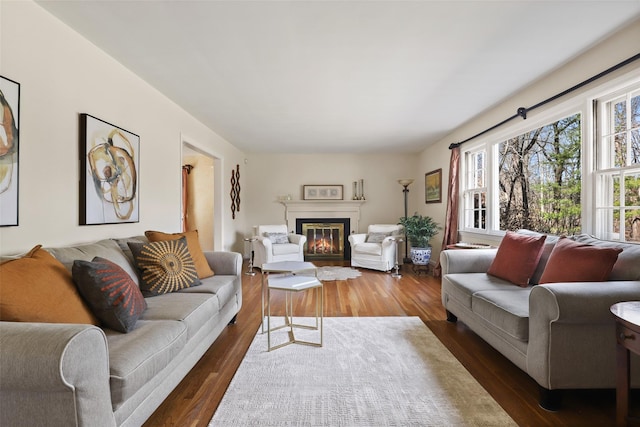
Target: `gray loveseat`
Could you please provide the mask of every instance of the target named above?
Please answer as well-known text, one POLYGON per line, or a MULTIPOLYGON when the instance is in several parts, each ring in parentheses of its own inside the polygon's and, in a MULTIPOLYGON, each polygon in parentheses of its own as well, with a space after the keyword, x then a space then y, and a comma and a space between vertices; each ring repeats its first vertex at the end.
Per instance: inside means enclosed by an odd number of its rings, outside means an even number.
MULTIPOLYGON (((139 426, 149 417, 192 368, 228 324, 234 322, 242 303, 241 279, 242 259, 240 254, 231 252, 205 252, 205 257, 216 275, 202 280, 202 285, 172 293, 146 298, 147 308, 132 331, 126 334, 90 325, 0 322, 0 426, 84 426, 88 427, 111 426, 139 426)), ((125 242, 130 241, 147 242, 144 236, 128 239, 108 239, 81 246, 45 249, 70 269, 75 259, 91 260, 96 256, 107 258, 135 276, 132 258, 125 242)))
MULTIPOLYGON (((556 409, 560 402, 559 389, 584 389, 615 388, 616 345, 615 324, 609 306, 620 301, 640 300, 640 245, 602 241, 586 235, 571 237, 580 243, 625 248, 620 254, 607 282, 550 283, 525 287, 515 286, 509 282, 487 274, 497 249, 449 250, 443 251, 440 256, 442 271, 442 300, 449 321, 461 320, 472 330, 536 381, 540 387, 540 405, 547 409, 556 409)), ((532 282, 537 283, 541 276, 550 253, 557 239, 549 236, 532 282)), ((640 358, 633 356, 632 361, 632 387, 640 387, 640 358)), ((532 232, 519 231, 528 235, 532 232)))

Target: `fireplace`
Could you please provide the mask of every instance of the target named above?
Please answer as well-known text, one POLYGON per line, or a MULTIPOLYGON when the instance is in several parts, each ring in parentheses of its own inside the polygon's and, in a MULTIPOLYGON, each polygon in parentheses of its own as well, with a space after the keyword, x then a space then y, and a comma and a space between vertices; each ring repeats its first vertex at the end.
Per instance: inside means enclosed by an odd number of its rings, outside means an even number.
POLYGON ((307 241, 305 245, 304 252, 305 260, 323 259, 342 260, 350 260, 350 246, 347 238, 350 227, 350 218, 298 218, 296 221, 296 234, 300 234, 307 237, 307 241))

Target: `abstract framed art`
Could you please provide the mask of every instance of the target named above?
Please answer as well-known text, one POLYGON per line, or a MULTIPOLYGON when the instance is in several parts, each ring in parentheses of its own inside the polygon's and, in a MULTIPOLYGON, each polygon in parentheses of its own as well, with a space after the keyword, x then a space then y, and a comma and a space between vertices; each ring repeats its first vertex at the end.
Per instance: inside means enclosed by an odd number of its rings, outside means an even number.
POLYGON ((425 203, 441 203, 442 199, 442 169, 438 169, 433 171, 432 171, 425 174, 425 203))
POLYGON ((119 127, 87 114, 80 114, 80 162, 81 168, 80 191, 80 225, 86 225, 139 222, 139 154, 140 137, 119 127))
POLYGON ((0 226, 17 226, 19 205, 18 201, 19 167, 19 139, 20 97, 20 84, 0 75, 0 196, 0 226))

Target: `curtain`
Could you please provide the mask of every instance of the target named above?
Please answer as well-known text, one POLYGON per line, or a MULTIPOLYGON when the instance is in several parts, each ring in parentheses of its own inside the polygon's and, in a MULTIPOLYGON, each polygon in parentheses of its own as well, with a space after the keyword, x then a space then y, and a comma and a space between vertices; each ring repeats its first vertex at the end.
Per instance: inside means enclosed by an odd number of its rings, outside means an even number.
POLYGON ((188 201, 188 176, 192 167, 191 165, 183 165, 182 168, 182 211, 181 218, 182 228, 182 232, 188 231, 188 221, 187 217, 188 201))
MULTIPOLYGON (((457 243, 458 235, 458 220, 459 198, 459 170, 460 146, 455 146, 451 151, 451 155, 449 171, 449 178, 446 215, 444 229, 444 235, 442 243, 442 250, 446 250, 447 246, 453 244, 457 243)), ((441 267, 439 259, 437 265, 434 271, 434 276, 439 277, 441 274, 441 267)))

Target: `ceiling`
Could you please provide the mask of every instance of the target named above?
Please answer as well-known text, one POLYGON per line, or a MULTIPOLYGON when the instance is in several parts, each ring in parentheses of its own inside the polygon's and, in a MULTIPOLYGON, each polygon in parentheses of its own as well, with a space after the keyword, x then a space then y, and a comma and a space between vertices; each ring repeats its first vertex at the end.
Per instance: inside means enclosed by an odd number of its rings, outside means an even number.
POLYGON ((181 1, 85 1, 39 0, 39 4, 173 100, 192 115, 241 150, 253 152, 317 153, 322 152, 417 152, 544 75, 551 72, 640 16, 640 0, 506 1, 338 1, 181 1))

